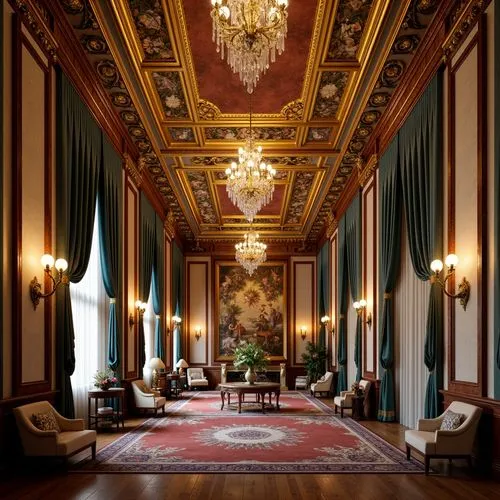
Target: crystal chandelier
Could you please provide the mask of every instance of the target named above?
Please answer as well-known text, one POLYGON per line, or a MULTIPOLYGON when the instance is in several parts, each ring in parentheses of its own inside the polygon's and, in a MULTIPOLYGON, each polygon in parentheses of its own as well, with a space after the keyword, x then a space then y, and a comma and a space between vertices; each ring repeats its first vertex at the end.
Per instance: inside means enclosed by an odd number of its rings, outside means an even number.
POLYGON ((260 209, 272 200, 274 189, 274 176, 277 172, 270 164, 266 164, 262 158, 262 146, 255 147, 253 142, 251 100, 250 102, 250 135, 246 143, 245 147, 240 147, 238 151, 239 155, 239 163, 232 162, 231 167, 225 170, 228 179, 226 188, 230 199, 243 213, 251 224, 255 216, 260 209))
POLYGON ((239 73, 241 80, 246 87, 248 92, 252 93, 259 79, 261 73, 265 73, 269 66, 270 62, 275 62, 276 50, 280 55, 284 49, 285 38, 287 33, 287 13, 288 0, 211 0, 213 8, 211 14, 213 21, 213 39, 217 44, 217 52, 221 52, 222 60, 227 50, 226 58, 233 71, 239 73))
POLYGON ((248 273, 251 276, 260 264, 266 261, 266 253, 267 245, 258 241, 259 237, 259 234, 251 230, 244 235, 244 241, 236 244, 235 246, 236 252, 236 259, 248 273))

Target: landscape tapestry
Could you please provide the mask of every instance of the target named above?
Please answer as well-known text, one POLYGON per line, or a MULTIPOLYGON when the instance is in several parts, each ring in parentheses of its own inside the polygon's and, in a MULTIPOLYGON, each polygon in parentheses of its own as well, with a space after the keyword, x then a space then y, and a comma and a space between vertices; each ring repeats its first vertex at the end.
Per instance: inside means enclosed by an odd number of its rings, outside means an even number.
POLYGON ((218 262, 216 266, 216 342, 216 360, 233 360, 234 349, 242 342, 257 343, 262 347, 271 360, 285 360, 286 348, 286 263, 274 262, 268 262, 259 266, 251 277, 241 266, 228 262, 218 262))

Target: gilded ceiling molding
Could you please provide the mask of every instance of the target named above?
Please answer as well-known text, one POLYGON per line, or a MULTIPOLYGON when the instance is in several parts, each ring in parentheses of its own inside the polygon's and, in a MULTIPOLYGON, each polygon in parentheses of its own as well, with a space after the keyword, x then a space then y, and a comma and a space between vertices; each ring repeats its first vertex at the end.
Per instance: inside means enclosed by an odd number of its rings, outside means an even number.
POLYGON ((326 234, 328 239, 332 237, 338 226, 338 221, 333 214, 333 213, 329 212, 327 215, 327 227, 326 234))
POLYGON ((302 120, 303 116, 304 108, 303 99, 297 99, 287 104, 281 109, 280 114, 287 120, 294 120, 298 121, 302 120))
POLYGON ((127 173, 131 178, 136 186, 137 186, 139 189, 143 181, 142 171, 144 167, 144 159, 140 160, 137 168, 129 154, 125 153, 124 152, 125 169, 127 173))
POLYGON ((198 113, 201 120, 215 120, 219 119, 221 115, 221 111, 216 105, 209 101, 201 98, 198 102, 198 113))
POLYGON ((175 228, 176 224, 175 221, 175 217, 172 211, 173 210, 168 210, 168 211, 164 220, 164 228, 167 235, 172 240, 175 236, 175 228))
POLYGON ((377 156, 374 153, 369 159, 363 167, 362 157, 359 157, 357 164, 358 174, 358 181, 361 187, 364 187, 368 181, 372 176, 377 168, 378 160, 377 156))
POLYGON ((454 24, 444 44, 443 43, 444 62, 451 60, 451 59, 478 21, 480 16, 484 11, 491 1, 488 0, 471 0, 467 6, 467 7, 462 10, 461 14, 457 16, 454 24))
POLYGON ((15 0, 15 5, 22 17, 22 21, 27 27, 40 46, 54 63, 57 61, 57 51, 58 45, 46 24, 46 22, 50 22, 49 15, 46 9, 39 4, 35 3, 31 0, 15 0))

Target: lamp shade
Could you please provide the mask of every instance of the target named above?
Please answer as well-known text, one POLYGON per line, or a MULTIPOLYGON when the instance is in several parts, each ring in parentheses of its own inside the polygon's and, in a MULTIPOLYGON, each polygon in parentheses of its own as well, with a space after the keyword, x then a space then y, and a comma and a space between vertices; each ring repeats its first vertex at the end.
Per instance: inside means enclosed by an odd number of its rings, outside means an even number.
POLYGON ((159 358, 157 357, 153 357, 155 358, 151 358, 149 364, 149 368, 158 370, 163 369, 165 369, 165 365, 163 361, 159 358))
POLYGON ((187 362, 183 359, 181 358, 176 364, 176 368, 188 368, 189 366, 187 362))

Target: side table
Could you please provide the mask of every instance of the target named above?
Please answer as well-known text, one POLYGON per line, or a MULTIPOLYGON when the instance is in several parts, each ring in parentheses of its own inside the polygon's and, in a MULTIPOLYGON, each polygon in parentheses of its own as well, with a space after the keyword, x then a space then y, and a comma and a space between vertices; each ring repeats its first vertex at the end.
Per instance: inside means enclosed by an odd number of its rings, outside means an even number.
POLYGON ((352 418, 356 420, 359 420, 364 419, 364 396, 353 396, 352 399, 352 418))
POLYGON ((112 413, 113 418, 115 418, 117 431, 119 428, 119 424, 121 420, 122 430, 124 427, 123 411, 125 390, 124 388, 111 388, 107 390, 94 389, 88 391, 88 426, 91 430, 93 425, 96 431, 98 428, 98 424, 99 420, 109 418, 110 414, 98 414, 98 406, 99 399, 118 399, 118 409, 112 413), (94 411, 92 414, 92 400, 94 400, 94 411))

